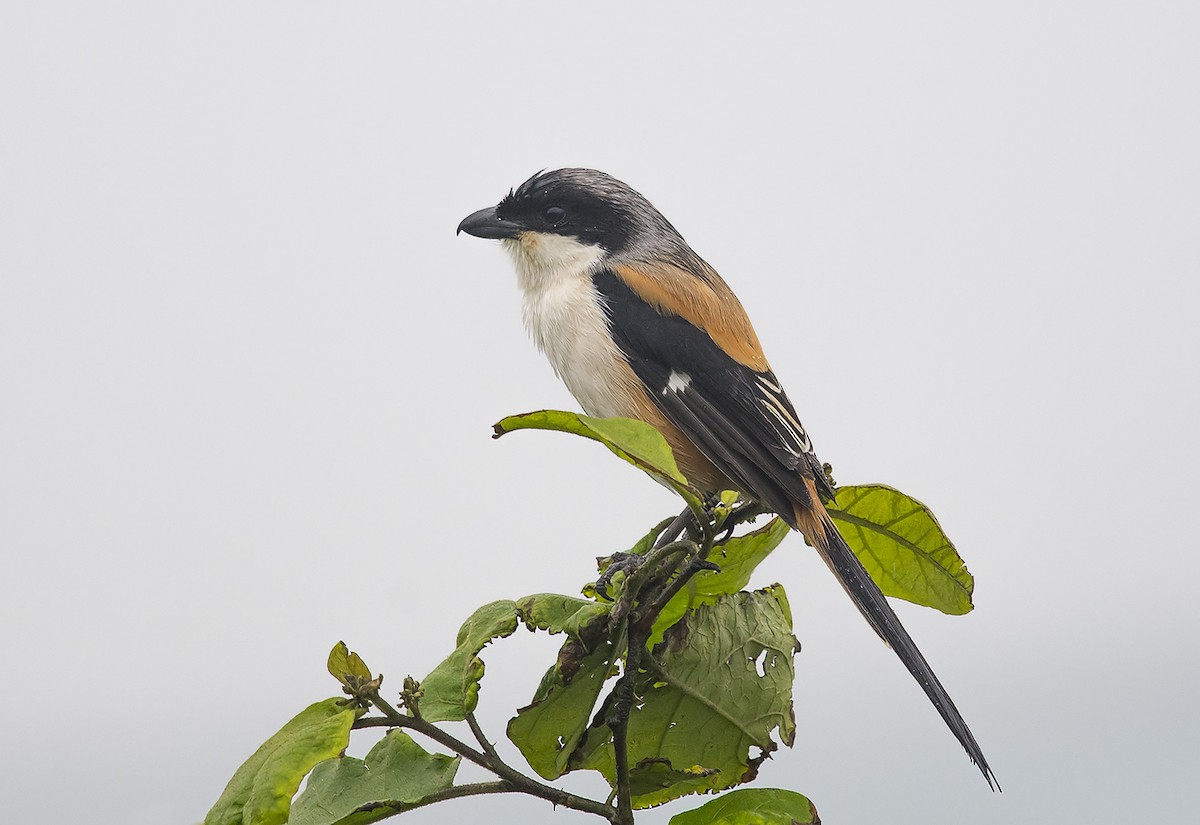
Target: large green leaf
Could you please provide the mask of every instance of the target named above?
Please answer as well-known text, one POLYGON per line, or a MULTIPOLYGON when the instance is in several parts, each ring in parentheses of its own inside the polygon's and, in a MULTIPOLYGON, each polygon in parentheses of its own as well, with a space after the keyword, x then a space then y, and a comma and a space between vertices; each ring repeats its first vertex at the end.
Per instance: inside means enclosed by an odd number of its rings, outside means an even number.
POLYGON ((725 794, 693 810, 680 813, 671 818, 669 825, 819 825, 820 821, 814 805, 807 798, 796 792, 780 789, 762 788, 758 789, 742 789, 725 794))
POLYGON ((687 611, 703 604, 712 604, 721 596, 735 593, 746 587, 754 570, 782 541, 791 530, 780 518, 775 518, 765 526, 716 546, 708 558, 720 567, 720 571, 700 571, 665 605, 656 621, 649 641, 652 646, 660 641, 666 629, 677 622, 687 611))
POLYGON ((507 736, 519 749, 533 770, 546 779, 555 779, 567 772, 570 756, 583 739, 591 720, 593 710, 606 681, 611 674, 616 653, 612 644, 606 640, 589 653, 576 640, 568 640, 563 646, 556 664, 544 677, 530 705, 520 709, 507 728, 507 736))
POLYGON ((427 752, 402 730, 391 730, 373 747, 364 760, 348 757, 326 760, 314 768, 303 793, 296 799, 288 825, 364 825, 407 810, 434 793, 452 786, 460 758, 427 752))
POLYGON ((562 648, 555 664, 544 676, 531 704, 519 710, 508 726, 508 735, 537 773, 547 779, 557 778, 566 771, 567 759, 580 740, 591 718, 591 713, 610 671, 614 652, 607 638, 607 623, 611 605, 555 594, 539 594, 518 601, 518 609, 522 619, 530 629, 548 630, 551 634, 566 633, 569 638, 562 648))
MULTIPOLYGON (((790 746, 795 732, 791 701, 796 643, 791 631, 791 614, 782 588, 777 585, 760 591, 735 593, 699 607, 672 627, 654 652, 659 664, 649 664, 639 675, 636 690, 639 700, 629 714, 628 745, 635 807, 650 807, 689 793, 717 791, 753 779, 760 761, 777 747, 771 733, 790 746), (760 755, 750 758, 750 747, 760 748, 760 755)), ((581 746, 572 756, 569 767, 599 770, 611 783, 615 783, 615 760, 610 728, 602 725, 589 729, 581 746)))
POLYGON ((626 418, 599 418, 563 411, 544 410, 535 412, 507 417, 494 425, 495 438, 519 429, 537 429, 567 432, 600 442, 621 458, 665 481, 694 505, 699 505, 698 495, 680 471, 668 444, 657 430, 644 422, 626 418))
POLYGON ((518 616, 516 603, 509 600, 500 600, 481 607, 463 624, 458 634, 456 650, 433 670, 421 683, 420 715, 428 722, 461 721, 477 707, 479 685, 484 673, 484 664, 479 655, 485 645, 494 639, 511 635, 517 627, 518 616))
POLYGON ((311 705, 291 720, 269 739, 238 769, 205 819, 205 825, 276 825, 287 822, 292 799, 305 775, 319 762, 341 754, 347 745, 352 724, 363 711, 347 705, 342 699, 331 698, 311 705))
POLYGON ((828 509, 840 532, 872 578, 885 594, 955 615, 965 614, 972 609, 973 578, 931 511, 922 503, 893 488, 882 485, 838 487, 835 500, 828 509))

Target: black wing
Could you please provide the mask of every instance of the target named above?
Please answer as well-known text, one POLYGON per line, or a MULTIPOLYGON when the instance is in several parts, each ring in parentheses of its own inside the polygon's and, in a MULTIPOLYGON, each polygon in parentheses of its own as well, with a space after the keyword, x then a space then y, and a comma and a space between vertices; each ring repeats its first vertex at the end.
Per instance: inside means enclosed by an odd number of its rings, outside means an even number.
POLYGON ((709 460, 750 495, 764 502, 790 522, 793 502, 807 502, 809 495, 803 478, 815 479, 823 493, 832 496, 809 438, 775 376, 770 371, 758 372, 730 358, 705 332, 679 316, 658 313, 613 272, 604 269, 595 276, 596 285, 607 306, 614 339, 661 412, 693 442, 709 460))
MULTIPOLYGON (((796 528, 794 505, 811 501, 805 478, 816 480, 821 495, 833 495, 809 439, 775 376, 770 372, 757 372, 728 356, 707 333, 677 315, 659 313, 614 273, 604 270, 595 276, 596 286, 606 303, 614 339, 661 412, 744 492, 762 501, 796 528)), ((826 535, 809 537, 870 625, 898 655, 991 785, 995 779, 977 742, 946 691, 880 591, 831 522, 826 535)))

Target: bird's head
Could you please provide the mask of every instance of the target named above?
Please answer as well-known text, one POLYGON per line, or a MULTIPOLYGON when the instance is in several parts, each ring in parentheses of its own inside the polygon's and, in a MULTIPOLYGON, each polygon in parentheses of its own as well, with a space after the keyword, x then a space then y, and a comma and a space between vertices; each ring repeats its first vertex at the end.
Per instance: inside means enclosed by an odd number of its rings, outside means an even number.
POLYGON ((502 240, 510 253, 529 264, 545 266, 559 266, 570 261, 594 262, 679 255, 688 248, 677 231, 647 199, 626 184, 605 173, 590 169, 568 168, 537 173, 507 195, 496 206, 482 209, 470 215, 459 224, 458 231, 483 238, 502 240))

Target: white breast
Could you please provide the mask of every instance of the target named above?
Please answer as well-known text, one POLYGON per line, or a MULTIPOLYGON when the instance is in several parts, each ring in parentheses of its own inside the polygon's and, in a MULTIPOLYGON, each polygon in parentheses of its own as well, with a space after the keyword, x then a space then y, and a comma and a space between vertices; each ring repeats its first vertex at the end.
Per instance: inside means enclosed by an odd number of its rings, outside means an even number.
POLYGON ((555 235, 526 233, 518 238, 504 241, 504 246, 513 258, 523 296, 523 317, 525 325, 539 348, 546 354, 556 373, 588 414, 601 417, 636 415, 629 401, 631 371, 608 331, 608 319, 591 277, 604 255, 602 248, 555 235))

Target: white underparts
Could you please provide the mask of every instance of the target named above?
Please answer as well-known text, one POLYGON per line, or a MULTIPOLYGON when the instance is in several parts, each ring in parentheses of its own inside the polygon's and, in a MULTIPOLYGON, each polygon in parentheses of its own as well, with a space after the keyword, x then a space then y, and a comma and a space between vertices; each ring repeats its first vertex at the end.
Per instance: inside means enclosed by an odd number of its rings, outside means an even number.
POLYGON ((604 257, 604 249, 562 236, 528 232, 502 243, 513 259, 523 297, 523 321, 535 343, 547 356, 554 370, 587 413, 599 417, 636 416, 637 410, 632 404, 629 369, 623 355, 612 340, 602 300, 594 285, 592 276, 604 257))

